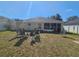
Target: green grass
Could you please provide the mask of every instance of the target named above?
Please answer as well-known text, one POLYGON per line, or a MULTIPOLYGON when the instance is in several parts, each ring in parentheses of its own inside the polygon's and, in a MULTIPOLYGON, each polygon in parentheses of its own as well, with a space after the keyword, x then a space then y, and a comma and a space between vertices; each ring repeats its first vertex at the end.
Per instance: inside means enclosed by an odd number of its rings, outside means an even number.
POLYGON ((9 40, 17 35, 16 34, 15 32, 7 31, 3 31, 5 32, 0 32, 0 55, 1 57, 5 56, 6 57, 10 56, 21 57, 19 56, 26 57, 33 57, 31 56, 36 57, 41 57, 39 56, 44 57, 57 57, 55 56, 59 57, 57 56, 61 57, 64 56, 62 57, 69 56, 78 56, 79 58, 79 44, 74 43, 72 38, 75 38, 75 40, 78 40, 79 36, 77 35, 68 34, 64 35, 58 34, 52 34, 44 33, 40 34, 41 38, 41 43, 37 43, 37 45, 31 46, 30 45, 30 37, 29 39, 24 41, 21 46, 16 47, 18 46, 14 46, 18 40, 19 39, 17 39, 10 41, 9 40), (71 38, 65 38, 62 36, 73 37, 71 38))

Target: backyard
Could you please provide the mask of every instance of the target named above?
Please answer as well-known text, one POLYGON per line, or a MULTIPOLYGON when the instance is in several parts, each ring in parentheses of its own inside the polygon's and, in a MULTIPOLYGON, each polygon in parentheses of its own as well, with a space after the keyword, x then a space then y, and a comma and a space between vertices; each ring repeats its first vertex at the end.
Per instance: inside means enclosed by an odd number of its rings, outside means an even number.
POLYGON ((27 40, 27 38, 23 40, 15 39, 11 41, 10 40, 16 36, 16 33, 15 32, 7 31, 3 31, 5 32, 0 32, 0 56, 3 57, 3 56, 6 57, 10 56, 21 57, 19 56, 26 57, 33 57, 31 56, 36 57, 60 57, 64 56, 62 57, 70 56, 74 56, 72 57, 78 56, 79 58, 79 42, 78 44, 79 38, 78 40, 79 36, 79 35, 69 34, 63 35, 65 34, 58 34, 46 33, 42 33, 40 34, 41 38, 41 42, 36 44, 37 45, 31 46, 30 45, 30 36, 27 40), (20 40, 20 44, 19 45, 15 45, 18 44, 18 43, 20 40))

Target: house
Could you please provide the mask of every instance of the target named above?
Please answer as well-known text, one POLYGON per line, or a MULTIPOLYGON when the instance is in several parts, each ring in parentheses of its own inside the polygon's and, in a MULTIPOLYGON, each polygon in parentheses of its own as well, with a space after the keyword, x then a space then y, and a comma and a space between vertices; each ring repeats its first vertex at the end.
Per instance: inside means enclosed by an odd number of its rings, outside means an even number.
POLYGON ((11 20, 9 24, 10 30, 16 30, 17 26, 16 28, 16 21, 15 20, 11 20))
POLYGON ((76 20, 72 20, 65 22, 64 27, 64 29, 66 32, 79 34, 79 19, 74 19, 76 20))
POLYGON ((42 31, 49 32, 61 33, 63 30, 63 21, 52 19, 47 19, 42 17, 39 17, 35 18, 29 19, 23 22, 20 26, 26 30, 27 31, 31 31, 35 29, 42 31))
POLYGON ((20 19, 16 20, 12 20, 10 21, 10 25, 9 25, 11 30, 16 30, 20 28, 24 28, 24 25, 23 20, 18 20, 20 19))
POLYGON ((10 20, 6 17, 0 16, 0 31, 8 29, 6 27, 7 23, 8 25, 8 20, 10 20))
POLYGON ((4 30, 5 29, 6 30, 8 27, 9 29, 14 30, 18 29, 18 28, 24 28, 26 31, 32 31, 32 30, 36 29, 36 30, 39 30, 44 32, 54 32, 54 33, 61 33, 63 31, 63 21, 60 20, 56 20, 56 19, 49 19, 44 17, 36 17, 36 18, 25 19, 24 21, 23 20, 9 20, 8 18, 3 18, 3 17, 1 18, 0 27, 1 30, 4 30), (2 22, 3 19, 6 19, 2 22), (5 21, 5 20, 7 20, 5 21))
POLYGON ((5 30, 6 30, 5 24, 4 23, 0 23, 0 31, 5 30))

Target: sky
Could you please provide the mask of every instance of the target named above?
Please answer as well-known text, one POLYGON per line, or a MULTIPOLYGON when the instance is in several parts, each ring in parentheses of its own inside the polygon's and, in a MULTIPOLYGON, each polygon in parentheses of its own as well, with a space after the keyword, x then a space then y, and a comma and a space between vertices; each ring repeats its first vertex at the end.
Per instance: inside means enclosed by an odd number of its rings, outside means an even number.
POLYGON ((13 19, 17 18, 21 19, 25 19, 35 17, 41 17, 39 16, 45 17, 52 16, 56 14, 57 13, 59 13, 63 19, 65 21, 68 17, 73 16, 79 16, 79 2, 77 1, 0 1, 0 16, 3 16, 8 17, 13 19))

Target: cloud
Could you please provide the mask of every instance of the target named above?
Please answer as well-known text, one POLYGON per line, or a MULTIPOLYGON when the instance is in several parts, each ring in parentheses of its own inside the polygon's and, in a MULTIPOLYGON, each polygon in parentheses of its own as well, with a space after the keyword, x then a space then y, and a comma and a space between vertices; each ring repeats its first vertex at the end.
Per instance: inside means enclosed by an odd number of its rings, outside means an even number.
POLYGON ((53 9, 53 12, 54 14, 61 13, 61 10, 57 9, 53 9))
POLYGON ((72 9, 67 9, 66 12, 72 12, 74 10, 72 9))

